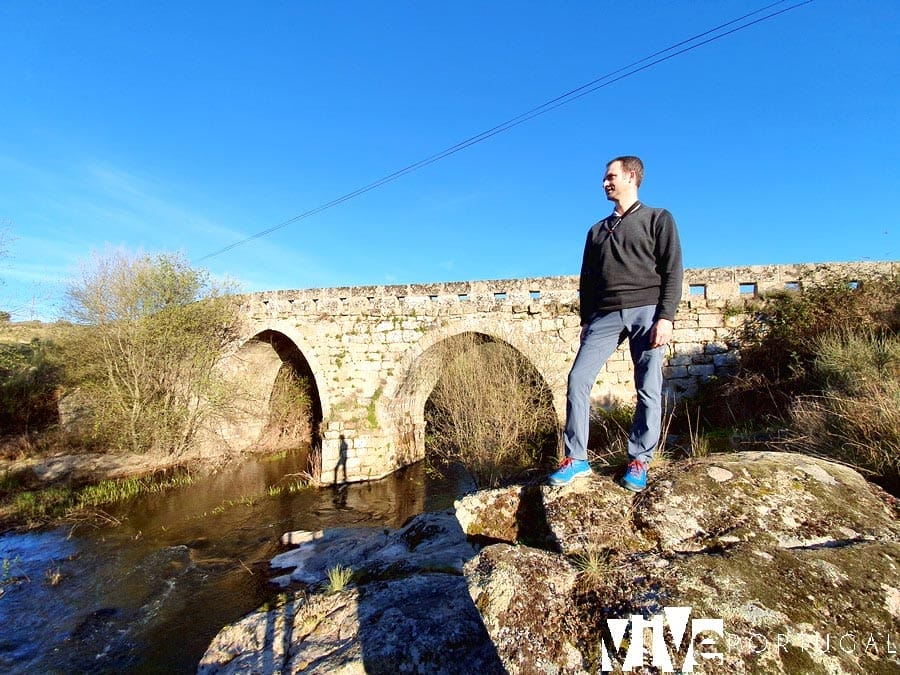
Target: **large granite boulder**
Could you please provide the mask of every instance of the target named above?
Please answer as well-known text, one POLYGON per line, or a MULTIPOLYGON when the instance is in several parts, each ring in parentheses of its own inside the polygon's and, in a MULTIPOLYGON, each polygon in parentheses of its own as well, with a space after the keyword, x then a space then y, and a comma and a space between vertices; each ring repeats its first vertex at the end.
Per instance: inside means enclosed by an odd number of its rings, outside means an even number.
POLYGON ((290 588, 273 607, 264 607, 218 634, 203 659, 198 672, 260 672, 585 673, 627 667, 645 672, 850 673, 900 672, 900 527, 896 502, 846 467, 800 454, 753 452, 670 463, 654 470, 647 490, 637 496, 622 489, 609 477, 598 475, 566 487, 520 486, 474 493, 457 502, 455 512, 418 515, 399 530, 343 530, 285 535, 284 542, 293 548, 273 559, 273 567, 290 570, 276 580, 290 588), (325 590, 326 574, 338 564, 355 570, 349 586, 338 593, 325 590))
MULTIPOLYGON (((844 466, 797 454, 752 452, 674 463, 655 471, 647 490, 636 497, 617 487, 609 477, 597 476, 562 488, 540 487, 536 492, 517 488, 477 493, 457 503, 461 525, 470 533, 497 541, 520 526, 502 522, 501 514, 535 513, 535 505, 510 505, 511 495, 541 502, 546 546, 569 555, 556 555, 556 568, 535 569, 531 552, 511 539, 486 547, 464 567, 473 598, 508 673, 576 673, 601 671, 605 651, 615 666, 616 645, 609 626, 633 616, 665 617, 667 608, 688 607, 690 620, 721 619, 721 630, 710 635, 709 660, 698 659, 693 672, 824 673, 900 672, 900 525, 895 501, 844 466), (546 608, 547 622, 536 626, 527 615, 508 611, 508 606, 546 608), (516 647, 522 644, 542 644, 542 656, 516 647), (552 570, 558 587, 550 591, 545 570, 552 570)), ((678 670, 688 647, 667 641, 671 670, 678 670)), ((652 663, 652 631, 648 629, 643 642, 647 652, 632 663, 652 663)), ((635 644, 634 635, 619 644, 635 644)), ((619 666, 628 656, 619 652, 619 666)))

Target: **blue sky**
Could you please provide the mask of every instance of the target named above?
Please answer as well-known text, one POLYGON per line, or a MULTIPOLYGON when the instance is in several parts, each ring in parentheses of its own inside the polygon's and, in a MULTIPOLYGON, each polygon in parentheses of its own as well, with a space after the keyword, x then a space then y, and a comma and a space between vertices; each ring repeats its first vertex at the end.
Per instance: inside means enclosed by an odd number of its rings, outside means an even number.
POLYGON ((80 262, 107 245, 147 251, 181 251, 190 260, 251 290, 577 274, 585 231, 611 209, 600 188, 605 161, 618 154, 639 154, 646 163, 642 201, 671 210, 680 229, 686 267, 900 258, 900 86, 900 1, 817 0, 626 78, 354 199, 210 258, 203 257, 386 176, 647 55, 759 8, 772 0, 649 0, 630 2, 343 1, 323 2, 185 2, 2 0, 0 6, 0 223, 8 253, 0 263, 0 305, 18 319, 58 317, 65 285, 80 262))

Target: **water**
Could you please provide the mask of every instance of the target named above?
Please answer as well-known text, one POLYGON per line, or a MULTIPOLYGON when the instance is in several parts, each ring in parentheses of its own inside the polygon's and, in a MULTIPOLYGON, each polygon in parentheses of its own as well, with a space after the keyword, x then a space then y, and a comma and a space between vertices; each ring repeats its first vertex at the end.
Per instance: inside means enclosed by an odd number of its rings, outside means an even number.
POLYGON ((117 528, 86 526, 0 536, 0 561, 4 561, 0 591, 0 672, 145 672, 192 673, 208 644, 221 627, 252 611, 279 591, 269 583, 268 561, 277 553, 280 535, 290 530, 348 526, 399 526, 417 512, 448 508, 463 489, 464 479, 453 477, 440 481, 428 479, 421 465, 412 466, 380 481, 270 496, 268 486, 285 483, 285 475, 295 474, 305 462, 301 452, 276 460, 251 460, 186 487, 139 499, 109 514, 122 522, 117 528))

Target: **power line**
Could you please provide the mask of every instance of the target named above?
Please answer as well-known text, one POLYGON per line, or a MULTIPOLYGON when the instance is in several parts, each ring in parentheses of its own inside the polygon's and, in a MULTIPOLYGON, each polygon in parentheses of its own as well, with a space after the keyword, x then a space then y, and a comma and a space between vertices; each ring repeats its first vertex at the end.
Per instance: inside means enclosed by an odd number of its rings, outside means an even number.
POLYGON ((350 192, 199 258, 198 262, 217 256, 249 242, 263 237, 298 221, 305 219, 357 197, 499 134, 603 88, 671 59, 812 2, 814 0, 803 0, 743 23, 742 22, 791 0, 779 0, 770 4, 697 34, 604 75, 543 103, 500 124, 350 192))

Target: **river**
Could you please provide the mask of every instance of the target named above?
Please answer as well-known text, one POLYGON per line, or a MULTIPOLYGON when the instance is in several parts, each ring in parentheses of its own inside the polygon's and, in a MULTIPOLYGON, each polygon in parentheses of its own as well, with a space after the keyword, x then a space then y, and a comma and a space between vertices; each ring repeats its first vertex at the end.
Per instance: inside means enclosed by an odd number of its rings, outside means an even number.
POLYGON ((299 452, 275 459, 253 459, 163 494, 142 497, 109 512, 122 523, 116 527, 80 526, 0 536, 0 560, 3 564, 0 603, 0 673, 115 673, 130 672, 192 673, 210 641, 224 624, 231 623, 272 598, 280 590, 269 582, 268 562, 279 550, 279 537, 286 531, 351 526, 399 526, 417 512, 447 508, 464 489, 465 479, 452 477, 440 480, 428 477, 420 463, 379 481, 274 494, 268 488, 281 485, 305 463, 305 454, 299 452))

